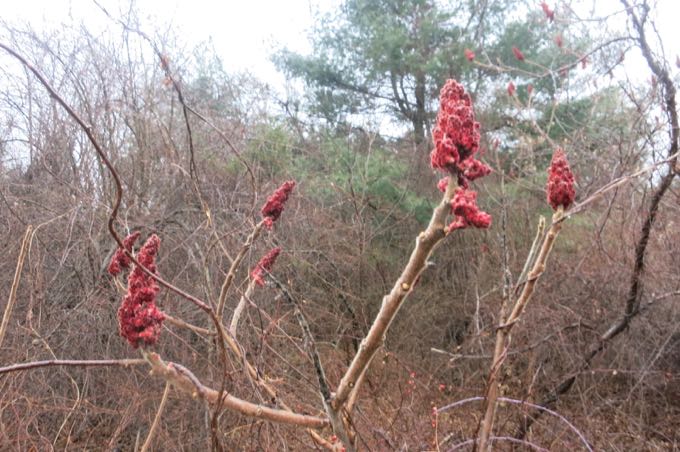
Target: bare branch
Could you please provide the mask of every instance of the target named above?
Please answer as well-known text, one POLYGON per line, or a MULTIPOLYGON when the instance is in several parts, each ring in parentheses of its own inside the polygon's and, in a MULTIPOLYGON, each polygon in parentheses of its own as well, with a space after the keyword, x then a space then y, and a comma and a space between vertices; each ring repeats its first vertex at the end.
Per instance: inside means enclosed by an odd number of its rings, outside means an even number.
MULTIPOLYGON (((579 374, 584 370, 589 368, 594 358, 604 349, 605 345, 627 329, 631 322, 640 312, 640 302, 642 291, 642 278, 644 271, 647 248, 651 234, 662 200, 669 189, 677 173, 678 143, 680 139, 680 130, 678 124, 678 116, 675 98, 676 90, 668 71, 654 56, 647 40, 644 28, 644 17, 640 19, 627 0, 621 0, 631 20, 638 35, 637 42, 651 71, 661 82, 665 90, 664 109, 668 116, 668 122, 670 141, 667 158, 659 163, 667 163, 669 168, 667 172, 656 187, 647 211, 635 249, 633 266, 628 293, 625 302, 624 314, 601 335, 597 343, 583 356, 583 361, 578 370, 565 378, 541 401, 540 405, 547 408, 554 405, 560 397, 569 391, 573 386, 579 374)), ((520 427, 516 433, 515 438, 524 438, 532 425, 544 411, 537 411, 520 423, 520 427)), ((644 2, 642 6, 645 16, 649 6, 644 2)))
POLYGON ((343 421, 342 416, 332 409, 331 404, 332 397, 330 389, 316 345, 311 329, 304 315, 300 301, 291 294, 287 287, 272 275, 268 274, 269 277, 283 294, 284 298, 293 306, 295 316, 303 332, 305 340, 305 347, 310 358, 313 362, 324 407, 328 416, 334 432, 340 438, 348 452, 354 450, 348 431, 343 421))
POLYGON ((24 237, 23 237, 12 284, 6 307, 0 325, 0 347, 1 347, 8 327, 9 321, 16 299, 17 292, 26 255, 29 248, 32 237, 32 227, 30 224, 26 230, 24 237))
POLYGON ((164 408, 167 401, 171 384, 167 382, 153 422, 150 428, 146 438, 141 449, 141 452, 147 452, 152 445, 155 434, 161 419, 164 408))
POLYGON ((217 316, 221 319, 222 317, 228 291, 232 283, 236 273, 242 261, 254 242, 259 236, 264 226, 264 220, 261 220, 255 227, 242 246, 237 255, 234 259, 228 271, 220 291, 220 293, 217 310, 217 316))
POLYGON ((220 403, 226 408, 236 411, 244 415, 274 422, 296 425, 312 428, 323 428, 329 425, 328 420, 322 418, 294 413, 290 411, 272 408, 262 405, 254 404, 225 393, 220 397, 221 392, 203 385, 194 374, 183 366, 170 362, 164 362, 157 353, 144 352, 145 359, 152 366, 152 373, 159 375, 178 389, 189 394, 194 398, 201 398, 213 404, 220 403))
POLYGON ((450 201, 456 187, 455 177, 450 177, 446 191, 439 205, 435 208, 429 224, 425 231, 421 232, 416 240, 416 245, 401 275, 396 282, 390 293, 383 298, 382 305, 369 331, 360 345, 359 350, 342 378, 332 402, 333 409, 337 412, 341 410, 361 374, 370 363, 377 350, 383 343, 387 331, 403 302, 413 289, 420 275, 425 268, 427 260, 434 249, 447 235, 445 221, 450 209, 450 201))
POLYGON ((30 370, 46 367, 70 366, 73 367, 96 367, 115 366, 128 367, 138 365, 142 365, 146 363, 146 361, 142 359, 99 360, 62 360, 55 359, 51 360, 37 361, 32 362, 15 364, 4 367, 0 367, 0 375, 7 373, 30 370))

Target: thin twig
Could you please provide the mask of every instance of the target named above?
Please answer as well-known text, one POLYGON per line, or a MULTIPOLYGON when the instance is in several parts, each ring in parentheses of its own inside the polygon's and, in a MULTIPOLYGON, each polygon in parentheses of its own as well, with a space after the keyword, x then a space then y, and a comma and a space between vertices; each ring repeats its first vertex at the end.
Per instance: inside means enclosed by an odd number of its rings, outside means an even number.
POLYGON ((230 324, 229 330, 232 336, 237 337, 236 331, 237 333, 238 324, 242 313, 248 300, 250 299, 254 290, 256 283, 256 279, 251 279, 244 293, 240 299, 233 313, 232 318, 230 324))
POLYGON ((9 321, 16 299, 17 292, 25 259, 30 243, 32 236, 32 225, 29 225, 26 230, 24 237, 23 237, 12 284, 0 327, 0 349, 2 346, 3 340, 8 327, 9 321))
POLYGON ((528 272, 535 260, 536 253, 541 242, 543 235, 545 227, 545 217, 540 217, 538 226, 534 240, 532 243, 529 253, 525 262, 524 267, 519 277, 515 288, 515 292, 518 292, 525 280, 528 272))
POLYGON ((347 452, 352 452, 354 449, 348 430, 343 422, 342 415, 332 409, 331 404, 332 397, 330 389, 315 341, 299 300, 292 295, 285 285, 269 272, 268 276, 282 293, 287 302, 293 306, 294 314, 299 325, 303 332, 305 348, 314 365, 316 373, 323 404, 334 432, 343 443, 347 452))
POLYGON ((203 328, 197 326, 189 323, 179 318, 174 317, 164 312, 165 320, 169 323, 179 327, 188 329, 200 335, 205 335, 210 336, 216 334, 216 332, 203 328))
POLYGON ((680 152, 676 151, 664 159, 630 174, 625 175, 611 181, 600 188, 591 194, 585 199, 573 205, 558 221, 564 221, 572 216, 581 212, 590 204, 598 199, 606 193, 633 179, 653 171, 664 164, 670 164, 671 168, 675 161, 680 156, 680 152))
POLYGON ((142 359, 96 360, 65 360, 54 359, 50 360, 36 361, 25 363, 19 363, 4 367, 0 367, 0 375, 7 373, 30 370, 46 367, 62 366, 81 367, 92 367, 115 366, 127 367, 146 364, 146 361, 142 359))
POLYGON ((160 402, 153 422, 150 428, 146 438, 141 449, 141 452, 145 452, 148 451, 152 444, 155 434, 160 422, 165 405, 167 401, 171 385, 169 382, 166 382, 165 388, 160 402))
POLYGON ((254 227, 251 233, 243 244, 237 255, 234 259, 228 271, 220 291, 219 302, 218 301, 217 314, 218 318, 222 319, 223 311, 225 306, 227 294, 239 267, 246 254, 260 234, 264 226, 264 220, 262 220, 254 227))

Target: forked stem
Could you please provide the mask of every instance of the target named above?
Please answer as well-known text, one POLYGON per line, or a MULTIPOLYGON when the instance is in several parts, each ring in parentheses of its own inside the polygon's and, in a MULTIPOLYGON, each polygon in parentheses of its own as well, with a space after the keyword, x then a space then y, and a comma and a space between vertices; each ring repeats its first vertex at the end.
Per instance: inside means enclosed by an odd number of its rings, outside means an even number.
POLYGON ((331 403, 332 409, 337 413, 341 413, 350 394, 357 384, 361 375, 369 365, 374 355, 383 343, 387 331, 403 302, 412 291, 420 275, 427 265, 427 261, 432 252, 436 247, 446 236, 448 232, 445 222, 451 209, 450 203, 457 185, 455 177, 449 177, 445 193, 439 204, 434 210, 429 224, 425 231, 421 232, 417 238, 415 247, 403 271, 390 293, 383 298, 381 307, 368 333, 361 343, 358 351, 338 386, 336 394, 331 403))
MULTIPOLYGON (((499 392, 498 376, 505 360, 510 340, 510 333, 524 311, 534 291, 537 282, 545 270, 547 261, 562 224, 563 208, 559 207, 553 216, 551 226, 545 236, 535 261, 528 274, 521 293, 507 319, 502 315, 496 331, 496 336, 493 359, 487 383, 487 392, 485 402, 485 413, 478 426, 478 439, 474 449, 485 452, 490 448, 490 440, 494 423, 499 392)), ((545 223, 541 217, 536 238, 540 237, 545 223)), ((527 259, 533 259, 533 247, 527 259)), ((517 283, 522 285, 522 280, 517 283)))

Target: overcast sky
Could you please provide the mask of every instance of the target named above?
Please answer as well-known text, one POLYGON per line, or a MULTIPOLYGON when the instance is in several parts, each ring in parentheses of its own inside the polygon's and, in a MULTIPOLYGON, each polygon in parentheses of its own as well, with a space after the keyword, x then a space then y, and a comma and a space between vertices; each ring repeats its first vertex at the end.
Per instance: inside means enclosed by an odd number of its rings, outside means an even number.
MULTIPOLYGON (((196 44, 210 39, 228 71, 246 70, 266 81, 277 83, 277 74, 269 60, 271 52, 276 46, 285 46, 297 51, 308 52, 306 32, 312 23, 312 18, 319 9, 325 10, 339 3, 334 0, 246 0, 242 1, 186 0, 136 0, 136 7, 143 22, 149 25, 147 31, 152 31, 154 26, 169 23, 173 24, 186 42, 196 44)), ((2 18, 11 22, 28 22, 36 28, 59 26, 57 24, 85 21, 94 29, 111 23, 91 0, 0 0, 2 18)), ((98 0, 115 16, 120 16, 130 0, 98 0)))
MULTIPOLYGON (((270 53, 278 46, 284 46, 297 51, 305 52, 309 50, 306 34, 313 22, 314 15, 320 11, 327 11, 337 7, 342 0, 136 0, 136 7, 149 30, 169 22, 176 26, 187 43, 199 43, 210 39, 228 71, 249 71, 262 80, 276 86, 282 86, 283 78, 276 71, 270 60, 270 53)), ((2 18, 10 22, 27 21, 36 28, 57 26, 61 23, 86 22, 94 29, 111 24, 94 4, 93 0, 0 0, 2 18)), ((656 8, 658 15, 655 20, 667 51, 666 58, 673 63, 680 50, 680 34, 677 30, 680 16, 680 0, 658 0, 656 8)), ((592 5, 596 5, 598 14, 622 10, 622 6, 617 0, 575 1, 581 17, 587 18, 592 9, 592 5)), ((120 16, 130 0, 98 0, 115 16, 120 16)), ((643 61, 631 63, 632 68, 647 79, 649 75, 643 61)), ((555 5, 555 0, 548 0, 549 5, 555 5)), ((536 8, 541 3, 536 0, 536 8)))

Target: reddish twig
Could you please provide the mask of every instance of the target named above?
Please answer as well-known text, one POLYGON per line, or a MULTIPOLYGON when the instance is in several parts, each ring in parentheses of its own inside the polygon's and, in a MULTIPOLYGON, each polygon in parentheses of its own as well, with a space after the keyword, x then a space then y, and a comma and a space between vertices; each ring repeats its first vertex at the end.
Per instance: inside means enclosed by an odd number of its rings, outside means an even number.
POLYGON ((15 364, 4 367, 0 367, 0 375, 2 374, 36 369, 46 367, 70 366, 71 367, 92 367, 115 366, 128 367, 138 365, 142 365, 146 363, 146 361, 142 359, 124 359, 116 360, 112 359, 108 360, 62 360, 55 359, 51 360, 46 360, 15 364))
MULTIPOLYGON (((584 446, 589 452, 592 452, 592 448, 584 435, 567 419, 565 417, 554 411, 538 405, 525 401, 503 397, 499 397, 498 401, 522 406, 526 405, 551 415, 555 417, 567 425, 567 427, 577 435, 584 446)), ((438 408, 437 413, 442 413, 466 404, 472 402, 485 400, 485 397, 478 396, 460 400, 440 408, 438 408)), ((476 441, 473 439, 465 442, 465 444, 472 444, 476 441)))

